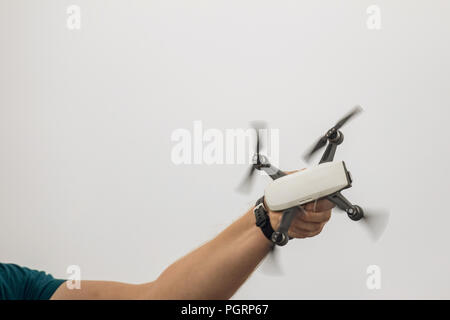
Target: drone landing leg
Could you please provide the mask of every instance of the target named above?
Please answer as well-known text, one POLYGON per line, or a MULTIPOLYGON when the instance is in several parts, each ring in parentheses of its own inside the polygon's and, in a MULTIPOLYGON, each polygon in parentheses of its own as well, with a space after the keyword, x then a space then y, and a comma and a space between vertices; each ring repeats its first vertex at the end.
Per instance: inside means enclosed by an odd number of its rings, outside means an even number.
POLYGON ((337 192, 333 194, 328 196, 327 195, 327 199, 332 202, 342 210, 346 212, 348 214, 349 218, 355 221, 360 220, 364 215, 362 208, 356 205, 354 205, 343 196, 340 192, 337 192))

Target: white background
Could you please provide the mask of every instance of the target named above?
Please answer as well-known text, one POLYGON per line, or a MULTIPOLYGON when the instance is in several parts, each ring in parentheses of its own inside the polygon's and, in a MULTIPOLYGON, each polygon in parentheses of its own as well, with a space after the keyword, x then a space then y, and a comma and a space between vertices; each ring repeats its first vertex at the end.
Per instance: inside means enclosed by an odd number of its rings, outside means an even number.
POLYGON ((171 162, 172 132, 180 127, 192 130, 193 120, 201 120, 206 128, 245 128, 250 120, 264 119, 280 131, 280 166, 287 170, 308 166, 300 157, 313 141, 355 104, 363 105, 365 112, 344 129, 346 140, 336 157, 345 160, 356 181, 345 194, 355 203, 389 208, 392 218, 382 240, 373 244, 360 226, 336 211, 321 235, 311 239, 294 241, 280 251, 284 277, 269 277, 258 270, 234 297, 243 299, 362 298, 450 298, 449 217, 448 203, 450 158, 448 124, 450 113, 450 2, 446 1, 236 1, 80 1, 0 1, 0 260, 43 270, 65 279, 67 265, 80 265, 83 279, 110 280, 140 283, 153 280, 171 263, 209 239, 241 215, 260 196, 269 179, 259 176, 252 194, 245 197, 233 191, 247 167, 243 165, 175 165, 171 162), (366 288, 366 266, 378 264, 382 272, 382 289, 373 291, 366 288), (66 29, 66 8, 73 3, 81 7, 81 31, 66 29), (366 9, 373 4, 380 6, 382 30, 368 30, 366 9))

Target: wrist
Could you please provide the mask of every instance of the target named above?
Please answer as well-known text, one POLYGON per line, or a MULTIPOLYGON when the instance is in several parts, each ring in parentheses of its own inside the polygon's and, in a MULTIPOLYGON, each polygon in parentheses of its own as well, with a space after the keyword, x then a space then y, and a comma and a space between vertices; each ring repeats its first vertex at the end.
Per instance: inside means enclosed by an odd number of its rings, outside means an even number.
POLYGON ((282 216, 278 213, 273 212, 269 210, 268 213, 269 219, 272 227, 274 231, 278 230, 281 221, 280 216, 282 216))
POLYGON ((272 238, 273 234, 278 227, 280 223, 279 215, 276 214, 267 209, 267 205, 265 201, 264 197, 261 197, 256 203, 252 210, 255 218, 255 223, 258 229, 260 229, 260 233, 270 242, 272 242, 272 238))
POLYGON ((280 216, 282 216, 278 213, 271 211, 267 205, 265 199, 264 202, 264 206, 266 209, 268 213, 268 218, 269 216, 270 223, 273 229, 274 230, 276 231, 277 230, 279 226, 281 221, 280 216))

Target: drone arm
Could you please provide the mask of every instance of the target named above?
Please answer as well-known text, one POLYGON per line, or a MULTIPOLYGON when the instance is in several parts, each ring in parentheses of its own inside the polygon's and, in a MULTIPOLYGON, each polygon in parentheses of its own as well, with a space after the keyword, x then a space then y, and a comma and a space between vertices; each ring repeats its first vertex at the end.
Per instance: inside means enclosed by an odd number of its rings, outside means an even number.
POLYGON ((293 207, 286 209, 283 213, 283 214, 280 225, 277 231, 275 231, 272 235, 272 242, 276 243, 277 245, 282 246, 286 245, 289 240, 292 238, 288 236, 288 231, 292 222, 293 219, 296 215, 297 214, 300 207, 293 207))
POLYGON ((328 196, 327 195, 327 199, 333 203, 342 210, 345 211, 346 211, 353 206, 350 201, 345 198, 340 192, 337 192, 333 194, 328 196))
POLYGON ((333 143, 330 142, 327 146, 327 147, 319 163, 321 164, 322 163, 329 162, 333 161, 337 147, 337 144, 333 143))
POLYGON ((275 180, 282 177, 286 175, 286 173, 285 173, 276 167, 271 164, 267 164, 267 166, 263 166, 261 169, 265 171, 273 180, 275 180))
POLYGON ((358 220, 362 218, 364 213, 363 212, 362 208, 356 205, 354 205, 348 200, 339 192, 337 192, 333 194, 326 197, 327 199, 333 203, 339 208, 347 213, 349 217, 353 220, 358 220))
POLYGON ((338 144, 339 145, 343 142, 344 138, 344 136, 342 132, 338 130, 336 131, 331 131, 333 132, 328 134, 329 136, 328 141, 329 143, 319 163, 319 164, 333 161, 338 144))

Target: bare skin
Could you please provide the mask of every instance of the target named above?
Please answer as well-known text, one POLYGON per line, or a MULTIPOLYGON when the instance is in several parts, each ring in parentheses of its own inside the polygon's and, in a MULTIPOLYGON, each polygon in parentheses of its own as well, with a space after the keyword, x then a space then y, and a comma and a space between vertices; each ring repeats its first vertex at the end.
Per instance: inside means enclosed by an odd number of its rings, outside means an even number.
MULTIPOLYGON (((64 283, 56 290, 51 299, 212 299, 229 299, 247 279, 270 250, 271 244, 256 225, 252 207, 248 212, 220 233, 216 237, 172 264, 154 281, 139 285, 108 281, 81 281, 81 289, 68 289, 64 283)), ((296 238, 302 238, 313 237, 319 234, 331 216, 331 211, 334 205, 327 200, 321 200, 314 203, 310 203, 305 206, 305 213, 296 215, 289 230, 289 236, 296 238)), ((270 211, 269 215, 273 229, 277 229, 281 219, 281 213, 270 211)))

